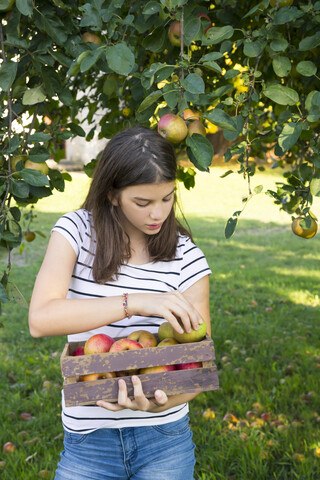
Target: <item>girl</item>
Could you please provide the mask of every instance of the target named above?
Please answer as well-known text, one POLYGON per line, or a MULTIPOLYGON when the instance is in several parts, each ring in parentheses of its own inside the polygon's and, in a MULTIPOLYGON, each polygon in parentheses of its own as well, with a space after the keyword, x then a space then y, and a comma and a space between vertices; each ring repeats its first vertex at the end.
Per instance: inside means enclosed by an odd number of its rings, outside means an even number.
MULTIPOLYGON (((203 254, 192 242, 190 235, 176 219, 174 209, 175 199, 176 159, 172 146, 156 132, 142 127, 135 127, 115 135, 108 143, 99 162, 83 208, 62 216, 53 229, 46 254, 35 284, 30 306, 29 321, 31 335, 35 337, 58 335, 68 335, 68 342, 85 340, 97 333, 105 333, 114 338, 128 335, 139 328, 155 333, 162 322, 166 320, 178 331, 197 329, 204 317, 210 335, 208 264, 203 254), (177 318, 181 318, 183 330, 179 324, 177 318)), ((62 419, 65 432, 64 447, 56 473, 55 480, 128 480, 193 480, 194 448, 188 422, 188 403, 196 394, 167 395, 164 391, 156 390, 152 399, 145 398, 139 377, 133 375, 134 399, 128 398, 125 381, 119 377, 118 403, 98 401, 97 405, 70 407, 66 408, 62 397, 62 419)))

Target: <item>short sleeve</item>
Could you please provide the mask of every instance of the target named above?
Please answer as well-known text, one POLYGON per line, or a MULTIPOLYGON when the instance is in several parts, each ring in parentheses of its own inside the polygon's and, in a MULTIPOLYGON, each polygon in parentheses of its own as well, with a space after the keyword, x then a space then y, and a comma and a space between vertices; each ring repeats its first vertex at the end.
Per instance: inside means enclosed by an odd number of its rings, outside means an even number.
POLYGON ((212 273, 205 256, 201 249, 196 246, 189 237, 181 237, 180 241, 179 254, 181 261, 180 275, 179 282, 179 291, 183 292, 196 282, 203 277, 212 273))
POLYGON ((68 213, 62 216, 57 222, 53 228, 52 232, 56 231, 65 237, 70 244, 74 250, 77 256, 79 255, 84 236, 87 232, 87 221, 88 223, 86 211, 82 209, 72 212, 68 213))

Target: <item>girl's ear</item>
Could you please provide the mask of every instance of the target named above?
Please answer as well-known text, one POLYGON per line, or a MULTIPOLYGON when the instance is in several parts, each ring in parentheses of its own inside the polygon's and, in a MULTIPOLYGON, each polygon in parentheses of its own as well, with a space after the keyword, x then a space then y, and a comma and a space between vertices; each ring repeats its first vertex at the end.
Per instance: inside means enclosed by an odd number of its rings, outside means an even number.
POLYGON ((119 206, 118 196, 116 191, 114 190, 113 190, 109 192, 108 193, 107 195, 110 202, 111 202, 113 206, 119 206))

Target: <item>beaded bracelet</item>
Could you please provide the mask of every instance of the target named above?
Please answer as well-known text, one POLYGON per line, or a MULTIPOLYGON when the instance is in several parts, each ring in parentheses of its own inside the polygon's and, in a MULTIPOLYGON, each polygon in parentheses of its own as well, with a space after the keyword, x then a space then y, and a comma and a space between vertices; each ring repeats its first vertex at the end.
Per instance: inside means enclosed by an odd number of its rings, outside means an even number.
POLYGON ((123 306, 125 314, 125 315, 127 318, 131 318, 131 316, 128 311, 128 295, 129 294, 125 293, 122 295, 123 301, 123 306))

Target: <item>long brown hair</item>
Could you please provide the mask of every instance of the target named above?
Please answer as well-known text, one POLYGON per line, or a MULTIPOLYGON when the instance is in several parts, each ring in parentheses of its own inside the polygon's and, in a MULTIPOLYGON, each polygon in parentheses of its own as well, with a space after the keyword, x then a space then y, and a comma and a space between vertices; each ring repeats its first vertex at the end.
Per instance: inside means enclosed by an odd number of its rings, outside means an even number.
MULTIPOLYGON (((92 274, 96 282, 103 283, 117 277, 121 264, 127 262, 130 257, 130 239, 123 229, 118 212, 119 207, 114 207, 107 194, 120 190, 129 186, 159 182, 170 182, 176 180, 177 164, 174 150, 170 143, 155 131, 142 127, 134 127, 118 133, 107 143, 96 167, 91 185, 83 207, 92 213, 95 236, 91 237, 92 245, 96 240, 95 255, 92 274)), ((191 233, 176 219, 174 206, 158 234, 146 236, 148 253, 152 261, 172 260, 176 253, 178 233, 182 233, 191 237, 191 233)))

